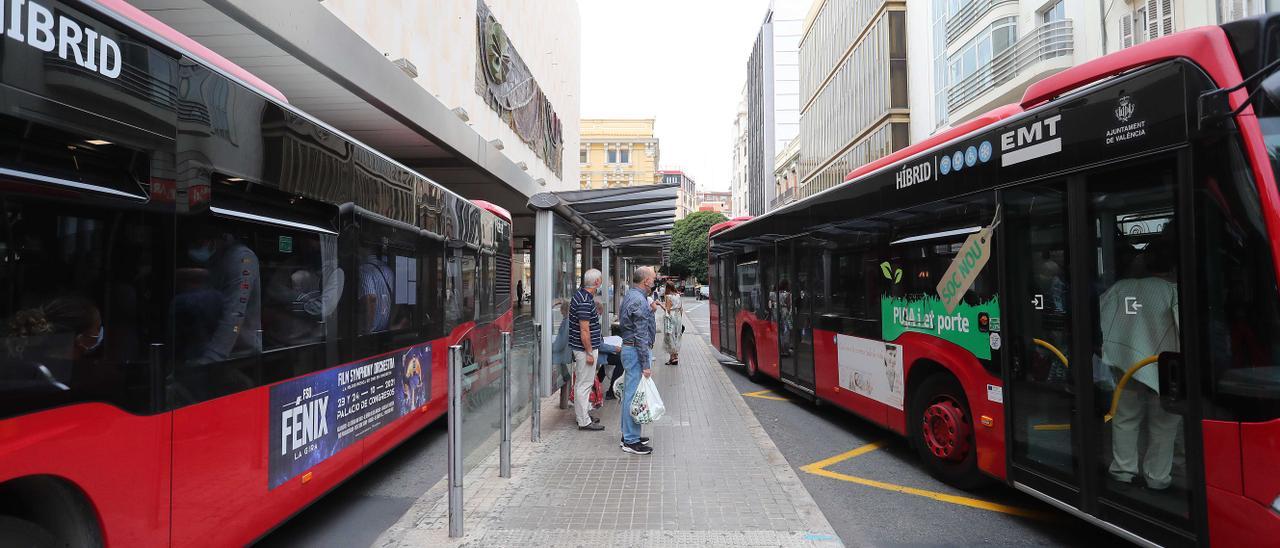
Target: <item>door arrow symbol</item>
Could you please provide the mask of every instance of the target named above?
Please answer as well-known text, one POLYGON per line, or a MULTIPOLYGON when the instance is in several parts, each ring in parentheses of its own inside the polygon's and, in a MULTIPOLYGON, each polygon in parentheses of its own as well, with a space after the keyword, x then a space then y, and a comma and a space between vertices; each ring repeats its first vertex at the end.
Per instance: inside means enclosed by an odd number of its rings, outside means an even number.
POLYGON ((1044 295, 1040 294, 1033 295, 1032 304, 1036 310, 1044 310, 1044 295))

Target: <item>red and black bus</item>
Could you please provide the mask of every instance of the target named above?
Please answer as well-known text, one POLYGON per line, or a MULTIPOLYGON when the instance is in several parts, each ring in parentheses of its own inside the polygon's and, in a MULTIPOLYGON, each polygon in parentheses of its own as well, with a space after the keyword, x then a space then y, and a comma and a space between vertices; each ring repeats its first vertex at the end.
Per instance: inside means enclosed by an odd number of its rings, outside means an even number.
POLYGON ((0 216, 0 538, 22 545, 241 545, 251 542, 446 412, 447 346, 464 345, 470 391, 480 393, 498 375, 502 332, 511 328, 511 218, 502 208, 462 198, 291 106, 277 90, 119 0, 79 3, 44 0, 0 2, 0 216))
POLYGON ((1280 201, 1275 176, 1280 150, 1280 77, 1270 78, 1280 58, 1280 16, 1185 31, 1078 65, 1030 85, 1020 103, 1002 107, 852 172, 843 184, 755 219, 735 219, 710 229, 713 344, 741 360, 752 376, 770 376, 797 393, 840 406, 909 439, 932 474, 964 488, 994 478, 1141 544, 1241 546, 1280 539, 1280 373, 1280 201))

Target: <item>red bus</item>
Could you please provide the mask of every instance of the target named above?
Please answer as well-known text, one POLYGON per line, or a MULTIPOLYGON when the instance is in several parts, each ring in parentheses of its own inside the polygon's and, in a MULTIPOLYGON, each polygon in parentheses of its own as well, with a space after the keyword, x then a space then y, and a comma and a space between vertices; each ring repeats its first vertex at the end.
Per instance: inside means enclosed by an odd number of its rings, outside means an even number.
POLYGON ((511 217, 499 207, 460 197, 289 105, 279 92, 122 2, 71 3, 31 0, 4 3, 0 84, 0 314, 0 538, 18 545, 241 545, 251 542, 446 412, 447 347, 459 343, 466 349, 468 394, 489 401, 500 366, 500 331, 511 329, 511 217))
POLYGON ((1189 30, 1072 67, 1031 85, 1019 103, 1005 106, 852 172, 844 184, 757 218, 714 225, 710 241, 712 343, 738 359, 752 376, 770 376, 797 393, 836 405, 908 438, 934 476, 966 488, 994 478, 1140 544, 1226 546, 1274 542, 1280 531, 1280 302, 1276 282, 1280 264, 1280 202, 1275 176, 1280 130, 1276 78, 1267 79, 1280 59, 1280 16, 1189 30))

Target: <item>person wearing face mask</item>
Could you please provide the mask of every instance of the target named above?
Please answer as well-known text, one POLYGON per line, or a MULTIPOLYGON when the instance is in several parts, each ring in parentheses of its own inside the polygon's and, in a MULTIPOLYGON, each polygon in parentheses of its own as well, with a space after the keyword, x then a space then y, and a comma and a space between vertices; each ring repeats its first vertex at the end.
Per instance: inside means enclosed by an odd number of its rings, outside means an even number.
POLYGON ((191 362, 198 364, 208 364, 261 353, 260 275, 259 260, 253 251, 226 233, 207 226, 199 230, 188 247, 188 259, 207 270, 206 288, 217 292, 221 299, 222 304, 215 328, 203 347, 191 362))
POLYGON ((42 306, 17 312, 8 322, 5 343, 9 364, 4 369, 4 385, 42 386, 59 391, 70 390, 78 365, 101 348, 105 340, 105 331, 98 308, 89 300, 78 297, 61 297, 42 306))

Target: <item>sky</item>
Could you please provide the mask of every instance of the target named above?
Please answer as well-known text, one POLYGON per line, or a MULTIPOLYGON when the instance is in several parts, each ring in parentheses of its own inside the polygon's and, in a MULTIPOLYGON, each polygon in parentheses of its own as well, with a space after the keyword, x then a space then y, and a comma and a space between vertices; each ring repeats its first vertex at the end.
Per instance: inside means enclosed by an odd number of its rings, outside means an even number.
POLYGON ((745 80, 747 60, 768 6, 768 0, 579 0, 582 30, 581 118, 656 118, 656 132, 660 142, 660 169, 681 169, 696 181, 699 190, 727 190, 732 165, 733 123, 745 80))

